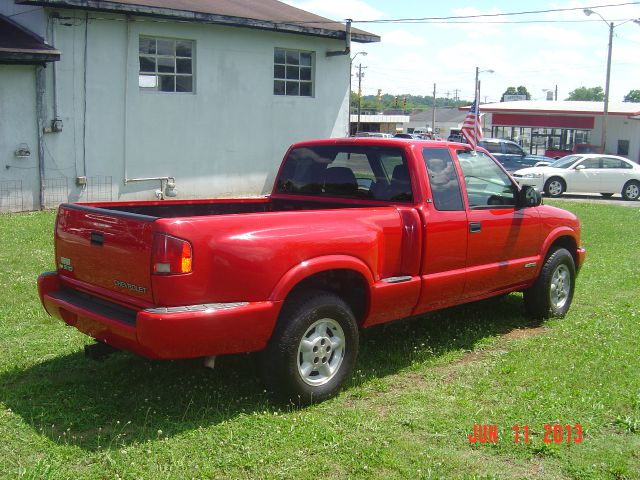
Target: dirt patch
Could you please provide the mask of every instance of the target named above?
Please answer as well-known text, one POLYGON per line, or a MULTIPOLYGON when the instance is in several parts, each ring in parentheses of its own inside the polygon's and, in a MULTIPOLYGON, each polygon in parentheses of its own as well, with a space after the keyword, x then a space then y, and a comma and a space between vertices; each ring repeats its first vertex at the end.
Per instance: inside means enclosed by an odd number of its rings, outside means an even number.
POLYGON ((542 325, 537 327, 525 328, 518 328, 514 329, 507 333, 501 336, 501 338, 510 339, 517 339, 524 338, 541 335, 545 333, 548 329, 542 325))

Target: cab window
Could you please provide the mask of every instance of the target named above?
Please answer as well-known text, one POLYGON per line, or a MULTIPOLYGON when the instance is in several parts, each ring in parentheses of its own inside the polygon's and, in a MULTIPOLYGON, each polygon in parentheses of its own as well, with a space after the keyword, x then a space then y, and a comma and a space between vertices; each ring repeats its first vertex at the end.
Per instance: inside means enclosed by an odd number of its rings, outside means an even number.
POLYGON ((516 203, 516 194, 517 188, 506 173, 498 166, 492 158, 481 152, 474 152, 470 150, 457 150, 457 155, 464 179, 469 207, 473 209, 504 207, 513 207, 516 203))
POLYGON ((432 200, 436 209, 440 211, 455 211, 464 210, 460 185, 457 171, 456 170, 449 150, 442 148, 423 148, 422 152, 427 172, 432 194, 432 200))
POLYGON ((523 150, 518 146, 510 143, 506 143, 508 144, 505 144, 506 153, 508 154, 515 155, 523 155, 523 150))

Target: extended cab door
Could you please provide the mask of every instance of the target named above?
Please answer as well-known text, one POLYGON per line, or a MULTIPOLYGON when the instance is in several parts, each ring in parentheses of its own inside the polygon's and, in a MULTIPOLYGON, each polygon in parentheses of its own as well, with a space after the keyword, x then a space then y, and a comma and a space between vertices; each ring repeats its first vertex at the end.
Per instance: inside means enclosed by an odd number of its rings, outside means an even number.
POLYGON ((460 178, 453 160, 453 152, 447 147, 422 147, 422 161, 416 164, 420 170, 426 168, 426 181, 424 186, 427 196, 425 203, 419 208, 424 219, 425 227, 422 261, 422 286, 420 299, 414 314, 459 303, 463 300, 467 249, 467 214, 463 200, 460 178))
POLYGON ((468 239, 467 248, 466 281, 463 295, 467 298, 481 298, 497 291, 521 285, 534 278, 539 259, 541 240, 541 223, 536 207, 516 208, 516 194, 519 188, 491 157, 481 152, 475 153, 467 149, 459 149, 456 153, 464 182, 463 186, 467 218, 468 239))

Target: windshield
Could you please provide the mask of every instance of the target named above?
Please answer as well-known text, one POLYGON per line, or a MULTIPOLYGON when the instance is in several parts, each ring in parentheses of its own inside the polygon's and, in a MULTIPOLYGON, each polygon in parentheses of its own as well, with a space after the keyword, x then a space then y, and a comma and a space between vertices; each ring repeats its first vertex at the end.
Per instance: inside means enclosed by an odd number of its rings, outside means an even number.
POLYGON ((565 169, 570 167, 572 165, 579 159, 582 157, 575 155, 568 155, 570 156, 566 156, 559 159, 555 162, 549 165, 550 167, 557 168, 561 168, 565 169))

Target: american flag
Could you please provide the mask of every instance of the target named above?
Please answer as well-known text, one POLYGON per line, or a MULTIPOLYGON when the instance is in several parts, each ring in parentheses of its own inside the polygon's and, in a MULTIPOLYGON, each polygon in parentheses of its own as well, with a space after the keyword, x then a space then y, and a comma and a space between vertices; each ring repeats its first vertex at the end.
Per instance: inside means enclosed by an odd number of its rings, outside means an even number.
POLYGON ((477 100, 474 100, 474 102, 471 106, 462 126, 461 133, 475 151, 477 143, 482 137, 482 130, 479 123, 479 106, 477 100))

